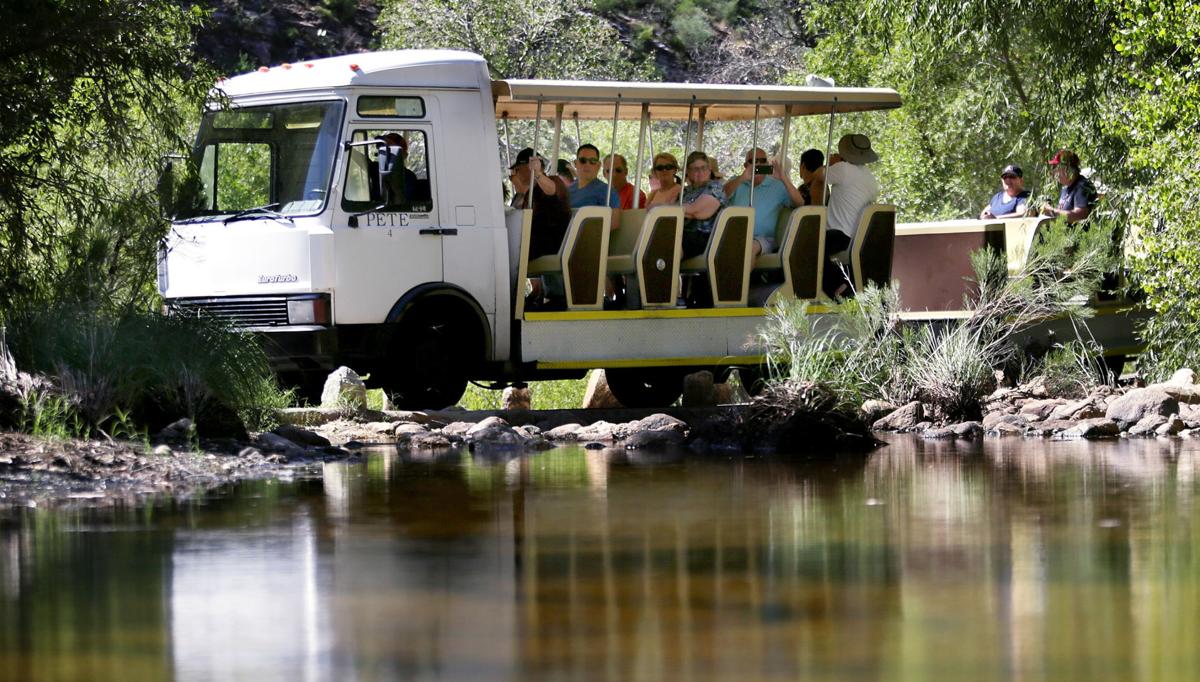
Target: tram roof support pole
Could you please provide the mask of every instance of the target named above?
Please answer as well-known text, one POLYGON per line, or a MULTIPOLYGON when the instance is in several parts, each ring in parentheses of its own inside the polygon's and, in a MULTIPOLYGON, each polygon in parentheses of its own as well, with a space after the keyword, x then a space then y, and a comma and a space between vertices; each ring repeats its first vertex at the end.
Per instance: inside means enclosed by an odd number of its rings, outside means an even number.
POLYGON ((823 191, 823 204, 827 206, 829 201, 829 186, 827 177, 832 144, 832 139, 837 100, 835 95, 830 111, 830 115, 827 134, 827 143, 825 151, 825 165, 826 171, 823 175, 824 188, 823 191))
POLYGON ((704 150, 704 133, 707 110, 707 106, 700 106, 699 111, 697 125, 696 149, 700 150, 704 150))
POLYGON ((550 161, 552 168, 547 170, 548 175, 558 175, 558 160, 560 156, 561 134, 562 115, 564 108, 564 104, 560 103, 555 105, 554 132, 551 158, 550 161))
POLYGON ((752 171, 750 182, 749 197, 749 204, 752 209, 754 205, 754 197, 755 181, 757 173, 757 159, 759 120, 761 101, 761 97, 756 100, 755 109, 752 138, 752 147, 750 152, 752 171))
POLYGON ((511 141, 509 125, 509 116, 507 110, 502 114, 502 118, 505 140, 505 168, 511 168, 512 164, 511 153, 511 141))
POLYGON ((785 112, 783 120, 783 129, 779 156, 780 170, 791 183, 791 174, 788 162, 789 155, 790 135, 791 114, 790 107, 785 107, 785 112))
POLYGON ((640 193, 640 183, 642 179, 642 162, 645 149, 646 137, 649 121, 649 103, 642 103, 637 152, 636 156, 635 173, 636 173, 634 195, 634 208, 641 208, 640 193))
MULTIPOLYGON (((539 140, 542 105, 542 99, 538 97, 536 106, 534 134, 531 147, 532 151, 532 155, 527 163, 532 164, 533 160, 537 157, 537 149, 539 140)), ((526 206, 531 209, 533 208, 533 191, 537 179, 533 174, 531 164, 530 167, 530 181, 526 206)))
MULTIPOLYGON (((690 138, 692 118, 695 105, 695 96, 693 95, 689 104, 688 118, 686 124, 683 149, 683 153, 685 168, 683 169, 684 181, 687 182, 687 168, 686 168, 688 153, 687 149, 690 142, 690 138)), ((684 192, 682 187, 679 193, 679 204, 682 209, 684 203, 684 192)))
MULTIPOLYGON (((621 97, 619 93, 614 108, 611 139, 609 154, 610 162, 610 168, 615 167, 615 158, 614 158, 617 134, 618 119, 621 101, 621 97)), ((612 178, 610 173, 605 201, 605 206, 609 206, 611 202, 612 186, 612 178)), ((603 158, 599 160, 603 164, 603 158)), ((603 165, 601 165, 602 172, 603 165)))

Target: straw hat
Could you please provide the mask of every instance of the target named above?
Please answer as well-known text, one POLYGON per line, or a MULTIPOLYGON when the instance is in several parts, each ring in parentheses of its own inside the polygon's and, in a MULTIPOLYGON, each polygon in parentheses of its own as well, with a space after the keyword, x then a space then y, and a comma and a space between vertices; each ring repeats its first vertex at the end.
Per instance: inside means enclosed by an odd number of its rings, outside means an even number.
POLYGON ((844 160, 857 165, 873 162, 879 159, 878 155, 872 150, 870 141, 867 136, 859 134, 847 134, 840 139, 838 145, 838 152, 844 160))

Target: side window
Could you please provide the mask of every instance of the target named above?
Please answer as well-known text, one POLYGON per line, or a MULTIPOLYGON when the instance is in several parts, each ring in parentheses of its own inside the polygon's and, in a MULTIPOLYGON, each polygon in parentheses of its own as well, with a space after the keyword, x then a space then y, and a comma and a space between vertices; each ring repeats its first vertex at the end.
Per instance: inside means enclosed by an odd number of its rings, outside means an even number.
POLYGON ((428 142, 425 131, 408 129, 361 129, 352 132, 351 143, 375 142, 371 144, 358 144, 350 148, 342 208, 349 212, 359 212, 377 209, 388 212, 429 213, 433 207, 429 167, 428 142))

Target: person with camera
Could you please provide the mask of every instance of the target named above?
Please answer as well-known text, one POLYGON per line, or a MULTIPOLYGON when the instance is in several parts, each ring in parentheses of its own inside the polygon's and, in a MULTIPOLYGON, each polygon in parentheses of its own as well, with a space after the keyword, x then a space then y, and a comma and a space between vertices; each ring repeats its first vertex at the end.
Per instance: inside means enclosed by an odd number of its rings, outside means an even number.
POLYGON ((726 195, 730 197, 730 206, 751 207, 751 187, 753 187, 753 206, 755 214, 753 252, 755 258, 764 253, 772 253, 778 250, 775 233, 781 211, 794 207, 793 194, 799 198, 799 193, 777 170, 764 150, 756 148, 746 153, 743 173, 724 184, 726 195))
POLYGON ((866 207, 877 200, 879 193, 879 185, 874 173, 865 165, 878 160, 878 154, 872 149, 869 137, 859 134, 846 134, 839 140, 837 153, 830 156, 826 172, 826 183, 832 190, 828 200, 828 228, 826 232, 825 249, 826 262, 823 275, 823 288, 826 294, 832 298, 842 295, 849 286, 841 268, 828 257, 833 254, 846 250, 853 241, 861 215, 866 207))

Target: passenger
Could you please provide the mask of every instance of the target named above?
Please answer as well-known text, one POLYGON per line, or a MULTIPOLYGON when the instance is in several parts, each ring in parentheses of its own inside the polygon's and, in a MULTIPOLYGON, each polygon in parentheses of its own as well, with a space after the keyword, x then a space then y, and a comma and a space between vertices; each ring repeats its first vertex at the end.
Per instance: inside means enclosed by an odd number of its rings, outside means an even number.
POLYGON ((657 187, 652 190, 647 202, 648 206, 677 204, 682 187, 676 173, 679 168, 678 160, 670 153, 662 152, 653 157, 652 187, 657 183, 657 187))
POLYGON ((798 172, 803 183, 798 188, 804 199, 803 205, 823 205, 825 185, 824 155, 819 149, 809 149, 801 154, 798 172))
POLYGON ((388 132, 379 138, 390 148, 395 156, 392 169, 387 175, 385 181, 388 188, 387 207, 395 207, 408 208, 417 197, 419 183, 416 174, 406 166, 408 145, 404 137, 396 132, 388 132))
POLYGON ((534 155, 532 148, 525 148, 518 153, 517 158, 510 170, 514 171, 511 177, 514 189, 514 195, 511 206, 518 209, 524 209, 528 200, 531 180, 534 186, 532 207, 533 211, 529 254, 530 258, 558 253, 570 220, 570 199, 563 179, 543 173, 544 158, 534 155))
POLYGON ((706 249, 719 212, 727 203, 720 177, 715 168, 715 160, 699 150, 688 155, 686 169, 688 186, 683 196, 683 206, 685 219, 682 240, 682 254, 685 259, 698 255, 706 249))
POLYGON ((1081 175, 1079 157, 1072 151, 1061 148, 1049 162, 1056 180, 1061 186, 1057 207, 1047 203, 1042 207, 1041 214, 1053 217, 1064 216, 1069 224, 1073 224, 1086 219, 1098 201, 1099 196, 1093 183, 1086 177, 1081 175))
POLYGON ((829 258, 833 254, 846 250, 851 244, 864 209, 877 200, 879 192, 878 182, 873 173, 864 165, 878 160, 878 155, 872 150, 869 137, 859 134, 846 134, 839 140, 838 153, 831 156, 826 171, 826 181, 833 191, 828 203, 828 219, 829 227, 826 233, 825 250, 826 263, 823 278, 823 288, 826 294, 832 298, 841 295, 850 284, 846 279, 841 268, 829 258))
POLYGON ((564 182, 571 183, 576 180, 576 173, 574 168, 567 159, 558 159, 556 167, 556 172, 559 177, 563 178, 564 182))
MULTIPOLYGON (((628 167, 626 158, 619 154, 608 154, 603 161, 603 171, 614 191, 618 195, 621 209, 628 210, 634 208, 634 196, 635 186, 627 181, 628 167)), ((647 202, 645 193, 637 189, 638 207, 645 207, 647 202)))
POLYGON ((725 183, 724 189, 731 205, 749 207, 751 203, 751 183, 754 187, 753 196, 755 217, 752 250, 755 258, 764 253, 772 253, 778 250, 775 233, 781 211, 794 206, 802 198, 797 189, 786 179, 778 164, 772 164, 765 151, 756 148, 746 153, 743 174, 725 183))
POLYGON ((583 144, 578 148, 575 161, 577 180, 568 186, 571 206, 577 208, 588 206, 608 206, 612 208, 620 208, 620 198, 615 190, 610 193, 608 183, 598 179, 600 158, 598 149, 590 144, 583 144))
POLYGON ((1024 189, 1023 172, 1019 166, 1010 163, 1001 171, 1002 189, 993 196, 980 214, 980 220, 995 219, 1017 218, 1025 216, 1030 192, 1024 189))

